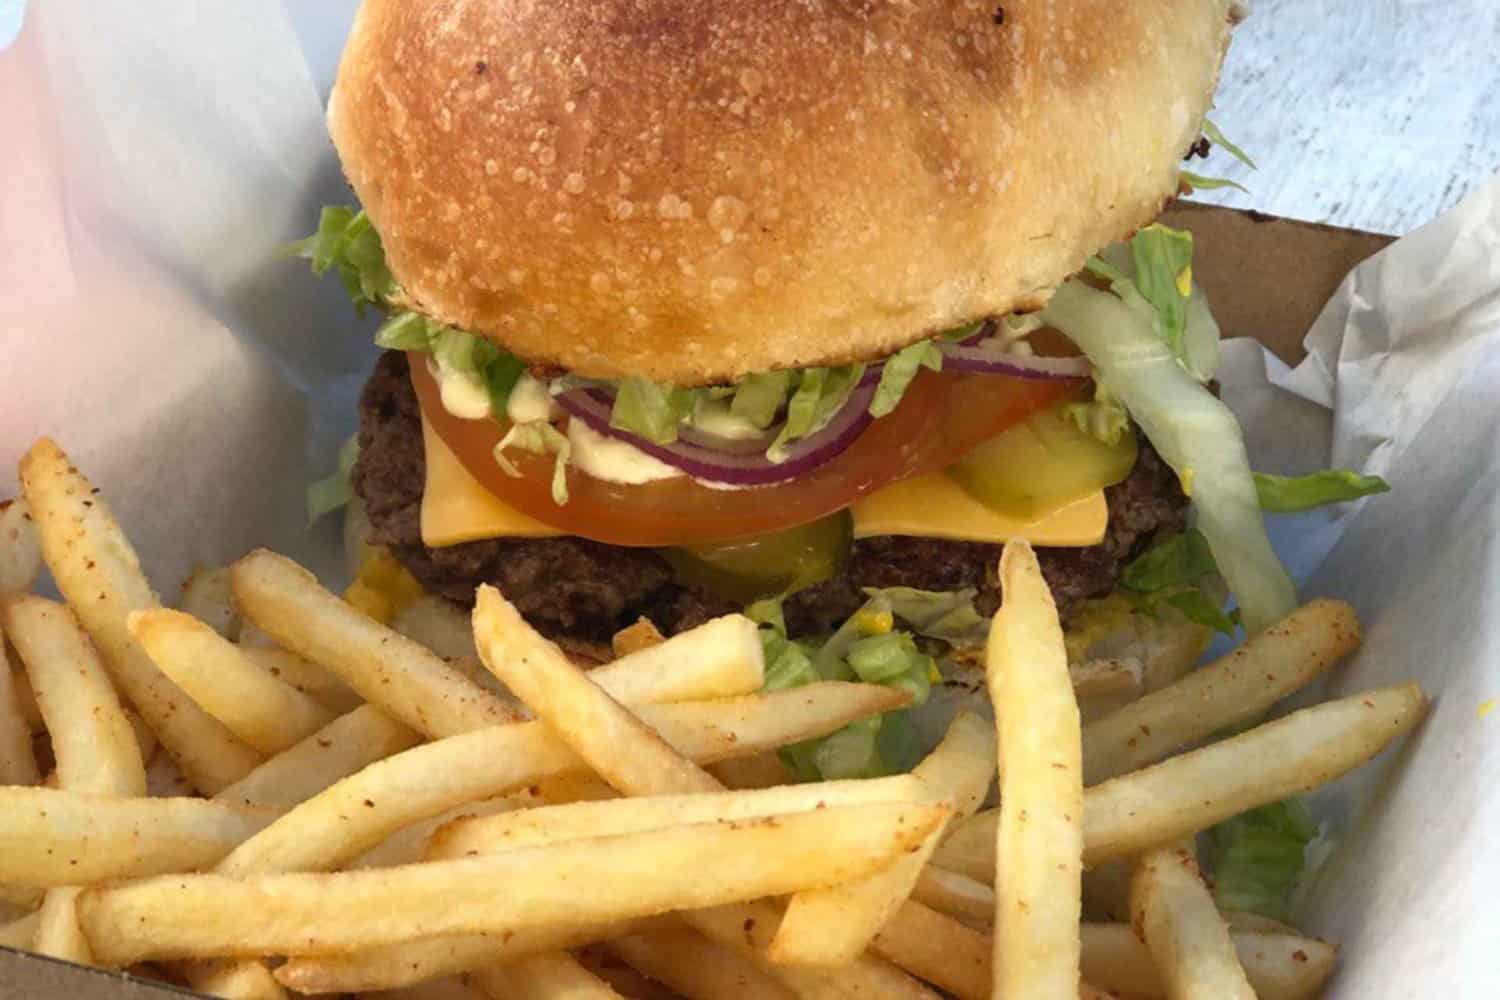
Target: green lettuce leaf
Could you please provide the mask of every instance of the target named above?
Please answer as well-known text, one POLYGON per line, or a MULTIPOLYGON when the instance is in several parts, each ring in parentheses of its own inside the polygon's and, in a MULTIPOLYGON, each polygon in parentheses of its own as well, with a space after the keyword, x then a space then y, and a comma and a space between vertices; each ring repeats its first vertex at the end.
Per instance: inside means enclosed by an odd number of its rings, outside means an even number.
POLYGON ((1065 404, 1062 411, 1082 431, 1108 445, 1117 445, 1130 426, 1129 414, 1116 395, 1110 391, 1104 379, 1095 377, 1093 400, 1088 401, 1065 404))
POLYGON ((1284 919, 1292 893, 1305 870, 1307 846, 1319 835, 1317 827, 1302 800, 1291 799, 1249 811, 1216 826, 1208 832, 1209 852, 1215 887, 1215 899, 1220 908, 1252 912, 1276 919, 1284 919))
POLYGON ((774 461, 782 461, 786 458, 788 445, 796 440, 810 435, 821 429, 834 414, 843 406, 863 375, 864 365, 854 365, 837 368, 807 368, 796 372, 796 388, 787 405, 787 414, 783 427, 767 451, 767 457, 774 461))
POLYGON ((1193 251, 1192 233, 1173 229, 1157 223, 1140 230, 1129 242, 1135 268, 1134 283, 1141 294, 1155 309, 1161 321, 1161 331, 1174 355, 1182 357, 1184 353, 1183 341, 1186 325, 1186 303, 1191 293, 1191 266, 1193 251))
POLYGON ((729 412, 734 416, 747 420, 757 427, 763 429, 768 428, 774 421, 786 399, 793 379, 793 372, 784 370, 749 376, 735 386, 729 412))
POLYGON ((1181 170, 1179 174, 1180 180, 1186 183, 1195 190, 1210 190, 1226 188, 1232 188, 1246 193, 1250 193, 1245 186, 1234 180, 1198 174, 1187 170, 1181 170))
POLYGON ((384 308, 398 289, 386 263, 379 235, 364 212, 345 206, 327 206, 321 211, 318 229, 314 234, 287 247, 287 253, 310 260, 314 273, 322 275, 332 268, 337 270, 347 293, 360 313, 368 306, 384 308))
POLYGON ((1390 485, 1381 477, 1361 474, 1348 469, 1329 469, 1298 477, 1287 477, 1261 473, 1253 474, 1261 509, 1281 513, 1303 511, 1333 503, 1346 501, 1389 491, 1390 485))
POLYGON ((1228 139, 1214 122, 1205 118, 1202 124, 1201 131, 1211 142, 1225 150, 1247 167, 1253 170, 1257 168, 1253 160, 1237 145, 1228 139))
POLYGON ((886 416, 896 408, 919 369, 924 367, 937 372, 942 369, 943 355, 933 340, 924 340, 911 345, 897 352, 886 361, 874 396, 869 407, 869 413, 876 418, 886 416))
POLYGON ((693 411, 693 391, 637 377, 620 380, 610 420, 610 426, 636 434, 658 444, 667 444, 676 440, 681 423, 693 411))
POLYGON ((567 464, 571 456, 571 441, 547 421, 537 420, 512 425, 493 450, 493 458, 506 474, 516 478, 523 475, 504 453, 512 446, 537 455, 554 454, 555 458, 551 492, 554 502, 560 506, 567 504, 569 497, 566 474, 567 464))
POLYGON ((1224 610, 1222 600, 1210 595, 1204 586, 1219 575, 1208 540, 1198 530, 1190 530, 1160 539, 1125 567, 1121 576, 1121 590, 1137 609, 1155 615, 1163 604, 1175 608, 1190 621, 1233 636, 1238 626, 1238 613, 1230 614, 1224 610))
POLYGON ((328 476, 309 485, 306 491, 306 505, 309 523, 315 522, 324 515, 347 505, 353 497, 351 474, 359 454, 358 435, 351 435, 340 447, 335 471, 328 476))
POLYGON ((929 591, 906 587, 864 588, 863 593, 870 599, 882 599, 896 618, 917 634, 944 641, 956 646, 968 646, 984 642, 988 634, 990 620, 977 612, 973 602, 978 590, 969 588, 953 591, 929 591))

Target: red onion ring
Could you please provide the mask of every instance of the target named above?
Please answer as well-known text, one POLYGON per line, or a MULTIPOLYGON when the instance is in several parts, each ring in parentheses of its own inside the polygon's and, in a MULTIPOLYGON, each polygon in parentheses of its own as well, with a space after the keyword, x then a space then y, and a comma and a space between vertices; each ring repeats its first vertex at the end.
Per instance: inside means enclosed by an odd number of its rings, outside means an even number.
POLYGON ((945 370, 1009 376, 1026 379, 1057 380, 1081 380, 1089 378, 1093 369, 1085 356, 1066 357, 1026 356, 1010 353, 997 346, 958 344, 945 344, 940 347, 944 357, 943 365, 945 370))
POLYGON ((579 419, 597 433, 627 443, 699 480, 736 486, 762 486, 797 478, 842 453, 872 421, 868 409, 879 379, 862 379, 830 421, 820 430, 787 446, 787 458, 779 463, 768 460, 763 451, 752 454, 734 454, 693 444, 683 439, 664 445, 609 425, 613 401, 601 390, 579 389, 557 395, 554 400, 573 418, 579 419))

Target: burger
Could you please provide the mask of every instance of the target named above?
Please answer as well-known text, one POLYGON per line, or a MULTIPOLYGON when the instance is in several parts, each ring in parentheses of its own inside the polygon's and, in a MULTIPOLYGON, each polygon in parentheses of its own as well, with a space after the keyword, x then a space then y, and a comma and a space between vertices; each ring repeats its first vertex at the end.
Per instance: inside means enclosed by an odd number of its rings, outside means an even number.
MULTIPOLYGON (((360 208, 328 208, 301 252, 340 276, 356 305, 384 313, 349 466, 359 593, 373 613, 388 617, 419 592, 467 606, 480 582, 497 585, 539 630, 578 655, 604 657, 614 634, 642 620, 667 635, 745 608, 764 624, 768 685, 852 676, 910 687, 915 700, 975 690, 965 660, 999 601, 996 565, 1005 540, 1033 543, 1079 661, 1140 665, 1143 644, 1185 666, 1215 628, 1257 630, 1291 610, 1295 588, 1266 540, 1261 495, 1234 418, 1213 392, 1219 333, 1191 273, 1192 237, 1152 221, 1195 177, 1183 159, 1221 137, 1205 118, 1236 12, 1227 0, 960 2, 956 0, 365 0, 350 33, 328 109, 329 130, 360 208)), ((896 767, 905 717, 856 728, 800 759, 802 768, 843 775, 896 767)))

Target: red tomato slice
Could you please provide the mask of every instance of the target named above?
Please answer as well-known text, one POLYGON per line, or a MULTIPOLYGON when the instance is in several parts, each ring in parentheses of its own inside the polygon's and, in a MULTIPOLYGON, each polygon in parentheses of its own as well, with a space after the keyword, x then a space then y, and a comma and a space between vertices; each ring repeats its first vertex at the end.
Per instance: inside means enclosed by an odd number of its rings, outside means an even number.
POLYGON ((1016 379, 997 376, 921 371, 893 413, 875 421, 846 451, 805 476, 782 484, 738 490, 712 489, 685 477, 634 485, 612 483, 568 470, 569 502, 561 507, 550 498, 554 459, 513 449, 507 454, 523 474, 511 478, 493 461, 493 449, 510 425, 492 420, 468 420, 452 416, 440 403, 438 385, 428 371, 425 354, 410 354, 412 380, 426 418, 476 479, 508 505, 568 533, 616 545, 656 547, 718 541, 781 530, 829 515, 891 482, 947 467, 986 439, 1078 389, 1075 383, 1016 379))

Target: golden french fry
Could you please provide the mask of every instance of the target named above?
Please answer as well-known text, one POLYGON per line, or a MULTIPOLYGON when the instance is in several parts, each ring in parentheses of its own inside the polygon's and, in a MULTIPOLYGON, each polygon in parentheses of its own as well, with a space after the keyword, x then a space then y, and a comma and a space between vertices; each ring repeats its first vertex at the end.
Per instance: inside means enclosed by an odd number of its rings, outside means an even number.
POLYGON ((1425 713, 1427 700, 1419 686, 1414 683, 1372 690, 1298 711, 1234 737, 1090 788, 1084 813, 1085 859, 1090 864, 1129 854, 1190 835, 1247 810, 1305 792, 1329 782, 1365 762, 1417 725, 1425 713))
POLYGON ((732 789, 745 789, 768 788, 789 783, 795 779, 775 753, 768 752, 753 756, 721 762, 707 768, 712 775, 723 784, 732 789))
POLYGON ((1309 682, 1360 645, 1360 627, 1353 609, 1344 603, 1320 598, 1298 609, 1287 618, 1254 635, 1220 659, 1085 726, 1083 735, 1086 784, 1092 785, 1151 764, 1218 731, 1258 717, 1272 705, 1309 682))
POLYGON ((334 713, 345 714, 366 704, 364 699, 335 674, 294 653, 270 646, 258 646, 241 643, 237 646, 244 656, 270 674, 313 699, 334 713))
POLYGON ((0 600, 0 620, 23 662, 52 742, 61 787, 73 791, 98 795, 143 796, 146 792, 145 770, 135 732, 93 648, 69 608, 39 597, 15 596, 0 600))
POLYGON ((587 677, 624 704, 666 703, 736 696, 760 691, 764 683, 762 649, 755 624, 741 614, 716 618, 655 645, 644 647, 588 672, 587 677))
POLYGON ((195 786, 209 795, 243 776, 260 763, 260 756, 202 710, 165 676, 130 635, 125 622, 129 612, 160 606, 140 567, 138 558, 103 498, 53 441, 42 438, 21 461, 21 481, 39 533, 46 562, 57 585, 100 651, 117 689, 137 709, 195 786))
POLYGON ((33 727, 26 716, 18 690, 18 681, 25 680, 12 669, 5 648, 5 632, 0 627, 0 785, 35 785, 41 780, 32 745, 33 727))
POLYGON ((795 994, 736 953, 715 944, 686 926, 664 922, 664 926, 651 927, 608 941, 607 948, 621 959, 653 980, 664 984, 680 995, 701 1000, 794 1000, 795 994))
POLYGON ((1031 546, 1015 540, 1004 547, 1000 565, 1003 602, 991 625, 987 655, 987 678, 999 733, 1001 768, 997 852, 1007 860, 996 881, 993 993, 1002 997, 1071 998, 1078 990, 1080 891, 1084 839, 1080 720, 1058 614, 1031 546))
POLYGON ((235 601, 244 616, 268 632, 280 645, 334 672, 365 699, 425 735, 440 738, 520 719, 519 714, 491 692, 480 688, 427 649, 370 618, 321 586, 310 572, 286 558, 261 548, 239 560, 232 568, 235 601))
POLYGON ((77 887, 56 887, 48 890, 46 897, 38 913, 38 924, 30 950, 43 955, 83 965, 93 964, 93 957, 87 941, 79 927, 76 909, 77 897, 81 889, 77 887))
POLYGON ((274 818, 275 811, 231 806, 194 798, 140 799, 95 796, 62 790, 0 786, 0 881, 32 886, 55 886, 87 884, 113 878, 125 878, 200 868, 215 862, 274 818))
MULTIPOLYGON (((1238 813, 1320 787, 1365 762, 1415 726, 1425 714, 1427 699, 1417 684, 1409 683, 1365 692, 1304 709, 1225 740, 1092 787, 1085 794, 1084 822, 1085 860, 1091 866, 1197 833, 1238 813)), ((934 853, 933 864, 984 882, 995 878, 995 852, 983 845, 994 832, 999 810, 986 810, 959 825, 934 853)))
POLYGON ((586 771, 563 774, 539 780, 531 786, 530 791, 535 794, 539 804, 559 805, 619 798, 619 793, 605 781, 586 771))
MULTIPOLYGON (((446 827, 484 819, 517 810, 530 810, 546 800, 529 788, 509 795, 457 806, 429 819, 415 823, 398 830, 375 847, 351 861, 345 868, 381 868, 438 859, 443 856, 434 851, 435 835, 446 827)), ((604 835, 600 831, 590 835, 604 835)))
POLYGON ((154 798, 176 798, 192 796, 195 792, 192 783, 184 776, 171 756, 164 748, 159 748, 146 765, 147 796, 154 798))
POLYGON ((513 963, 481 967, 471 973, 472 980, 489 997, 513 1000, 623 1000, 620 994, 565 952, 552 952, 521 959, 513 963))
MULTIPOLYGON (((769 953, 771 960, 789 964, 844 965, 861 953, 908 897, 941 835, 941 828, 919 850, 898 860, 889 868, 860 881, 797 894, 790 901, 769 953)), ((966 709, 955 716, 939 746, 915 768, 914 775, 933 801, 945 802, 959 816, 971 815, 982 802, 996 772, 997 750, 994 726, 966 709)))
POLYGON ((0 500, 0 593, 28 591, 37 579, 43 564, 40 542, 34 526, 28 502, 23 498, 0 500))
POLYGON ((292 958, 275 970, 275 978, 286 987, 300 993, 315 994, 378 991, 393 989, 448 975, 471 971, 492 964, 502 964, 528 956, 577 946, 613 937, 632 929, 629 924, 553 926, 493 935, 477 934, 436 936, 405 942, 399 945, 292 958))
POLYGON ((1147 851, 1138 862, 1131 893, 1132 926, 1140 931, 1170 997, 1174 1000, 1255 1000, 1256 996, 1240 964, 1228 929, 1218 912, 1187 841, 1147 851))
POLYGON ((142 761, 149 761, 159 748, 159 744, 154 734, 141 716, 131 708, 123 706, 121 707, 134 735, 137 748, 142 761))
POLYGON ((823 809, 750 821, 693 825, 419 865, 326 874, 261 875, 241 879, 216 875, 180 875, 88 890, 79 899, 80 920, 99 960, 122 964, 153 957, 201 957, 315 953, 394 943, 413 937, 462 932, 515 930, 566 923, 597 923, 784 893, 863 876, 919 843, 948 813, 941 805, 876 804, 823 809))
POLYGON ((243 778, 222 790, 214 797, 218 800, 249 805, 292 807, 310 799, 339 781, 374 763, 413 747, 420 742, 420 734, 368 704, 337 718, 299 743, 270 758, 243 778))
POLYGON ((923 869, 913 889, 911 898, 933 909, 975 926, 990 927, 994 924, 995 898, 993 888, 956 872, 950 872, 928 863, 923 869))
POLYGON ((881 803, 918 803, 931 800, 923 784, 908 774, 883 778, 782 786, 765 790, 629 798, 532 808, 457 821, 438 831, 430 840, 429 859, 449 859, 591 837, 619 835, 688 824, 755 819, 834 806, 881 803))
MULTIPOLYGON (((1260 1000, 1310 1000, 1319 996, 1336 963, 1337 949, 1325 942, 1304 936, 1233 930, 1229 932, 1248 979, 1260 1000)), ((1133 997, 1152 998, 1167 997, 1166 987, 1147 948, 1128 923, 1084 923, 1081 928, 1083 973, 1087 980, 1109 990, 1133 997)))
POLYGON ((648 784, 666 793, 685 794, 720 790, 719 783, 695 764, 676 753, 667 742, 574 665, 556 645, 542 638, 494 588, 485 584, 478 588, 474 620, 476 643, 483 663, 545 721, 602 777, 618 789, 628 790, 648 784))
POLYGON ((612 652, 616 658, 622 657, 659 644, 665 641, 665 637, 650 619, 641 616, 635 623, 613 634, 611 641, 612 652))
POLYGON ((382 993, 379 1000, 497 1000, 492 995, 476 986, 457 978, 425 981, 382 993))
POLYGON ((207 624, 226 639, 233 640, 238 638, 241 622, 232 601, 232 585, 229 567, 199 567, 193 570, 183 585, 177 606, 180 610, 207 624))
POLYGON ((991 995, 993 978, 992 957, 995 951, 991 934, 970 927, 948 916, 918 903, 908 901, 896 910, 872 940, 872 951, 962 1000, 987 1000, 991 995))
POLYGON ((266 966, 261 962, 211 959, 176 963, 175 969, 195 991, 209 996, 225 998, 229 1000, 285 1000, 287 994, 266 966))
MULTIPOLYGON (((372 764, 292 809, 285 817, 236 850, 225 861, 227 874, 260 871, 308 871, 338 867, 377 845, 396 830, 465 803, 499 796, 550 776, 583 770, 587 766, 545 723, 531 722, 493 727, 419 746, 372 764)), ((735 699, 640 707, 641 716, 691 759, 706 761, 763 750, 829 733, 850 721, 903 704, 903 695, 881 686, 829 683, 735 699)))
POLYGON ((40 907, 46 891, 38 887, 15 884, 0 881, 0 901, 8 906, 18 908, 25 911, 31 911, 40 907))
POLYGON ((1300 931, 1285 922, 1257 913, 1241 910, 1226 909, 1221 911, 1221 916, 1227 926, 1233 931, 1249 931, 1272 934, 1291 935, 1299 935, 1300 931))
POLYGON ((161 669, 197 703, 227 727, 235 736, 266 756, 284 750, 331 722, 334 715, 317 701, 269 674, 206 624, 182 612, 166 609, 133 612, 126 621, 131 633, 161 669))
POLYGON ((1143 688, 1143 675, 1141 667, 1137 664, 1118 659, 1094 659, 1069 667, 1076 697, 1080 700, 1095 698, 1131 698, 1139 696, 1143 688))
POLYGON ((35 911, 0 926, 0 946, 21 950, 32 950, 40 923, 40 911, 35 911))

